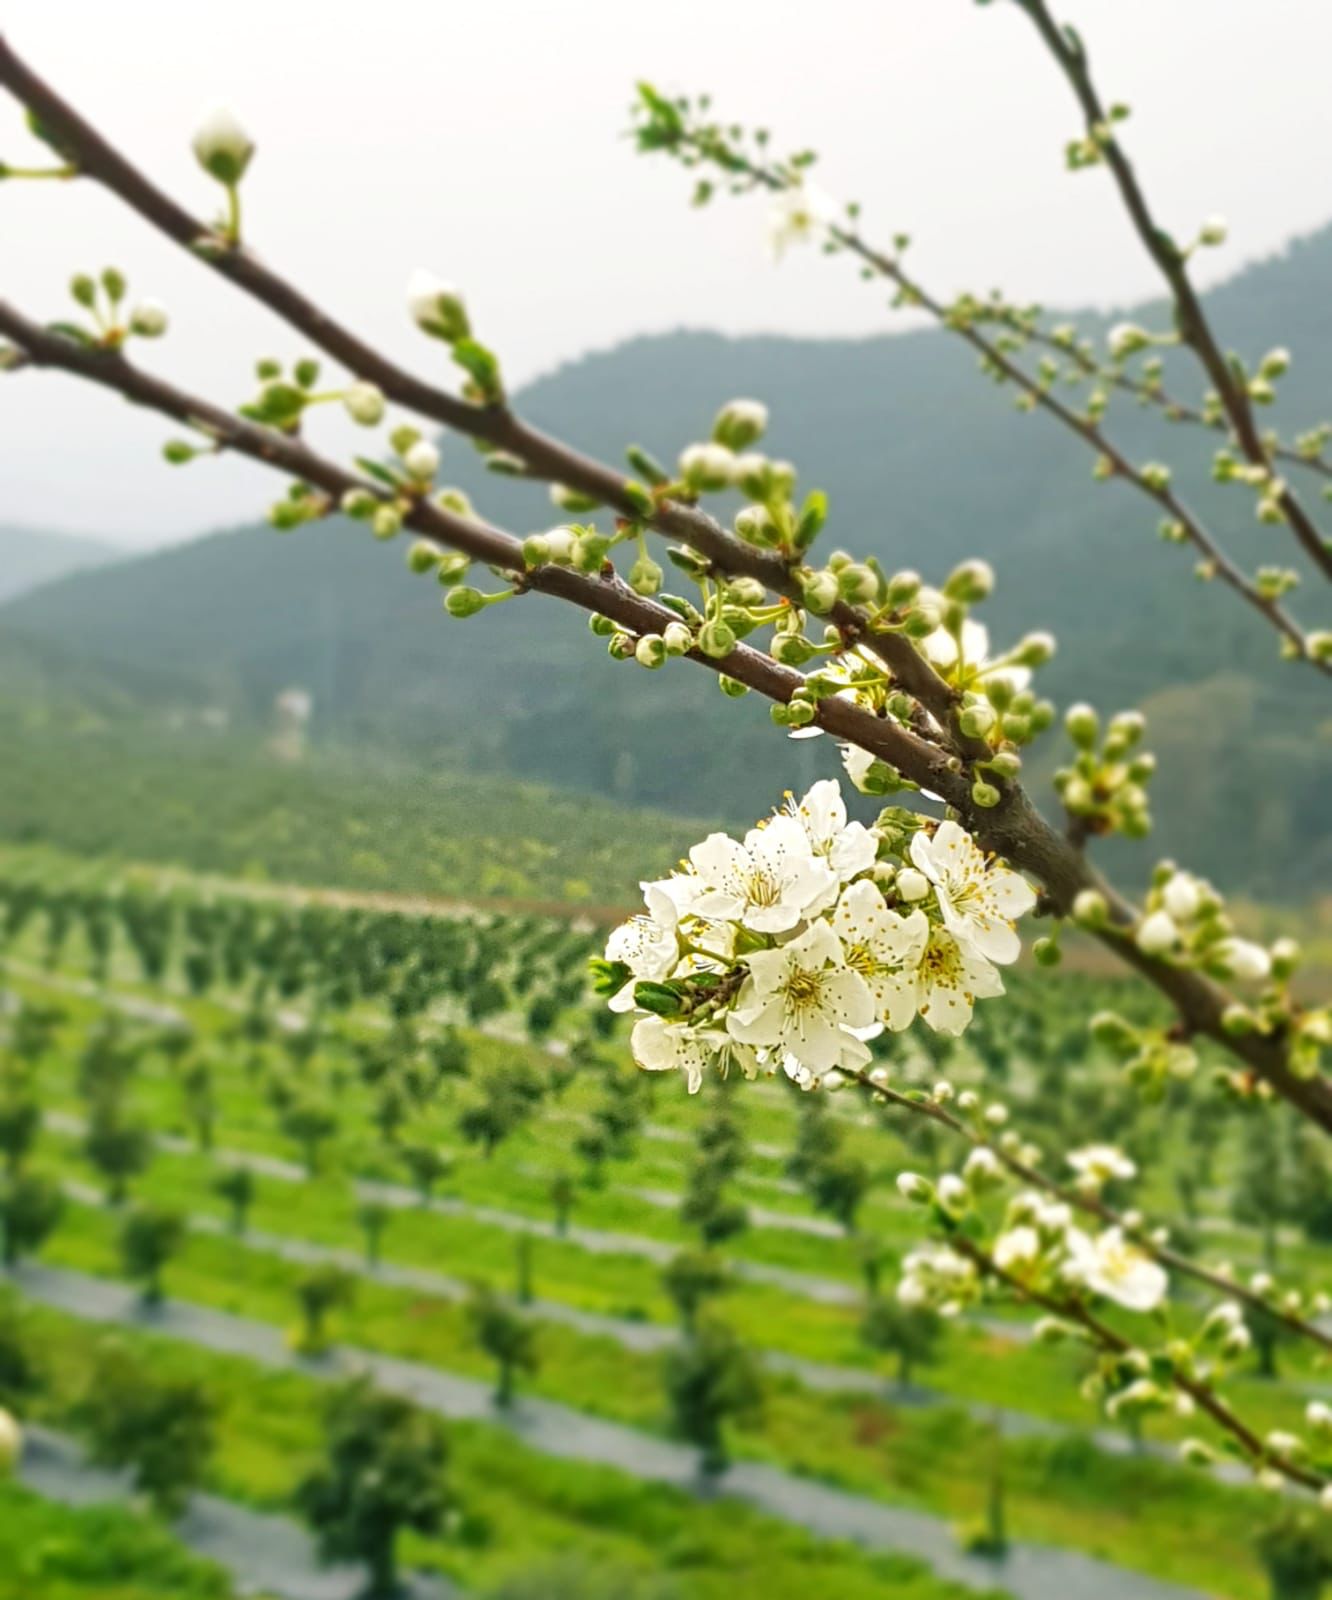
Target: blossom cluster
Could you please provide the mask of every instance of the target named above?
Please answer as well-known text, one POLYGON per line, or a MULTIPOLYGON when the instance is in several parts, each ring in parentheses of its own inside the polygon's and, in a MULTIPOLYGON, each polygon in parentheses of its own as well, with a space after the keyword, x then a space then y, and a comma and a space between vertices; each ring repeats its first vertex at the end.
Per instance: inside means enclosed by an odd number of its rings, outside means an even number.
POLYGON ((1034 906, 1035 894, 1023 878, 981 850, 958 822, 935 822, 906 811, 886 810, 873 827, 849 819, 838 782, 824 779, 738 840, 718 831, 694 846, 680 872, 643 886, 645 911, 612 931, 596 977, 613 1010, 640 1012, 630 1043, 636 1062, 647 1070, 680 1070, 695 1093, 709 1069, 725 1073, 733 1063, 748 1076, 781 1070, 806 1088, 862 1068, 872 1056, 867 1042, 885 1028, 900 1033, 918 1018, 940 1033, 960 1035, 970 1020, 975 1002, 1004 992, 998 968, 1015 960, 1021 948, 1015 921, 1034 906))

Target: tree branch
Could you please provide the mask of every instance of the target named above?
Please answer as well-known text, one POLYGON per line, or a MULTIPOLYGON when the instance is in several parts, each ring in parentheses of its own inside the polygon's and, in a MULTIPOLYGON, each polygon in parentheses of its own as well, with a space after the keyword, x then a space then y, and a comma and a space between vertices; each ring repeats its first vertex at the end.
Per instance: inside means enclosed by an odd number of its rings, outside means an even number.
MULTIPOLYGON (((1155 219, 1132 166, 1114 134, 1112 124, 1091 77, 1086 52, 1076 34, 1056 23, 1044 0, 1014 0, 1032 22, 1072 88, 1083 113, 1087 131, 1105 158, 1136 233, 1167 285, 1174 302, 1177 327, 1182 341, 1193 350, 1221 401, 1240 449, 1252 464, 1267 467, 1271 464, 1248 396, 1217 343, 1199 297, 1189 277, 1186 258, 1155 219)), ((1300 544, 1322 575, 1332 581, 1332 547, 1288 486, 1284 486, 1276 499, 1300 544)))

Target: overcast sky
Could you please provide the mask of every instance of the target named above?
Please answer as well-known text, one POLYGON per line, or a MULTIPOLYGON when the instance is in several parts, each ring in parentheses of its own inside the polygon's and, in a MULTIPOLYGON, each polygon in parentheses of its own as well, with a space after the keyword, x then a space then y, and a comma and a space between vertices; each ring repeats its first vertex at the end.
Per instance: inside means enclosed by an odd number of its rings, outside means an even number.
MULTIPOLYGON (((823 187, 863 202, 868 233, 911 232, 916 270, 943 293, 1001 285, 1013 296, 1066 304, 1122 304, 1155 288, 1102 173, 1065 174, 1062 144, 1077 129, 1073 104, 1027 22, 1002 0, 985 11, 960 0, 391 0, 4 0, 2 22, 13 45, 181 200, 211 214, 219 193, 193 164, 188 141, 200 114, 219 101, 231 104, 260 144, 243 192, 252 246, 393 354, 441 367, 441 352, 413 333, 402 304, 410 269, 424 264, 464 285, 479 334, 499 350, 512 383, 634 334, 682 326, 854 336, 902 325, 877 292, 813 253, 773 266, 766 257, 761 201, 688 209, 686 177, 672 165, 638 159, 622 136, 632 81, 645 75, 667 89, 711 90, 727 116, 772 127, 785 147, 817 147, 823 187)), ((1125 135, 1162 219, 1184 236, 1209 212, 1229 217, 1232 242, 1201 263, 1213 279, 1326 221, 1332 5, 1310 0, 1062 0, 1061 13, 1084 32, 1105 94, 1135 107, 1125 135)), ((60 377, 27 374, 0 381, 0 519, 153 544, 255 514, 273 495, 262 469, 231 461, 168 470, 156 454, 167 427, 60 377)), ((304 353, 296 339, 89 185, 13 184, 0 187, 0 293, 42 318, 66 314, 69 274, 114 262, 173 312, 171 337, 147 352, 153 367, 224 402, 246 397, 255 355, 304 353)), ((0 102, 0 158, 16 162, 34 153, 15 106, 0 102)))

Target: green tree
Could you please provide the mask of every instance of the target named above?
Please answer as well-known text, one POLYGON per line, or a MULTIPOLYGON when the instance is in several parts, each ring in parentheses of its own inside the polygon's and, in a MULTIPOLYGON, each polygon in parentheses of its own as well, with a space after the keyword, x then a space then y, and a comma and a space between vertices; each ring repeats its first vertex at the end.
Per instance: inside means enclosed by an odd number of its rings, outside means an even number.
POLYGON ((357 1211, 357 1221, 363 1236, 365 1258, 368 1266, 373 1269, 379 1265, 383 1236, 392 1217, 392 1209, 384 1203, 371 1200, 361 1204, 357 1211))
POLYGON ((213 1190, 231 1209, 231 1232, 239 1238, 247 1232, 249 1211, 255 1196, 256 1180, 251 1167, 238 1165, 227 1169, 216 1177, 213 1183, 213 1190))
POLYGON ((45 1377, 38 1353, 38 1341, 18 1305, 11 1296, 6 1295, 0 1302, 0 1408, 20 1418, 24 1416, 30 1403, 43 1390, 45 1377))
POLYGON ((560 1171, 552 1178, 549 1189, 549 1196, 555 1215, 555 1228, 558 1235, 563 1236, 567 1234, 570 1216, 578 1195, 578 1184, 572 1173, 565 1171, 560 1171))
POLYGON ((307 1178, 313 1178, 319 1174, 323 1148, 338 1130, 338 1118, 329 1106, 298 1096, 284 1111, 281 1118, 283 1132, 300 1146, 307 1178))
POLYGON ((158 1377, 146 1360, 140 1360, 123 1345, 112 1340, 99 1350, 86 1394, 78 1407, 75 1420, 88 1435, 92 1459, 101 1465, 130 1471, 135 1490, 146 1496, 162 1516, 178 1517, 202 1477, 214 1451, 217 1408, 212 1394, 198 1381, 158 1377))
POLYGON ((327 1320, 330 1312, 350 1306, 355 1297, 355 1279, 344 1269, 332 1263, 312 1266, 296 1283, 296 1293, 302 1316, 302 1324, 297 1340, 297 1347, 308 1356, 323 1353, 327 1344, 327 1320))
POLYGON ((468 1319, 476 1342, 497 1363, 498 1379, 494 1397, 497 1407, 508 1408, 513 1402, 515 1375, 520 1372, 530 1374, 536 1371, 539 1365, 535 1328, 524 1316, 486 1285, 476 1285, 467 1305, 468 1319))
POLYGON ((700 1450, 700 1470, 709 1479, 721 1475, 730 1463, 724 1438, 726 1424, 754 1419, 761 1409, 762 1389, 757 1363, 733 1332, 720 1323, 705 1321, 699 1324, 696 1334, 667 1351, 664 1362, 665 1388, 677 1432, 700 1450))
POLYGON ((14 1268, 24 1256, 37 1251, 58 1225, 64 1208, 64 1196, 56 1180, 34 1172, 23 1172, 0 1181, 0 1241, 5 1268, 14 1268))
POLYGON ((142 1299, 147 1306, 159 1304, 163 1297, 162 1274, 169 1261, 180 1252, 186 1238, 186 1227, 184 1217, 176 1211, 156 1206, 137 1205, 126 1217, 121 1230, 120 1248, 125 1274, 133 1281, 142 1283, 142 1299))
POLYGON ((126 1200, 131 1180, 146 1170, 152 1159, 154 1146, 152 1134, 144 1124, 128 1119, 117 1096, 96 1102, 84 1142, 84 1153, 103 1178, 109 1204, 118 1206, 126 1200))
POLYGON ((296 1506, 315 1533, 323 1560, 363 1563, 369 1574, 364 1600, 392 1600, 400 1594, 397 1551, 399 1534, 407 1529, 427 1536, 441 1532, 450 1503, 445 1474, 448 1457, 447 1438, 441 1421, 400 1397, 377 1392, 364 1377, 334 1392, 325 1414, 325 1460, 302 1480, 296 1491, 296 1506))
POLYGON ((436 1146, 424 1144, 406 1144, 399 1149, 399 1158, 405 1168, 423 1206, 429 1204, 437 1186, 447 1178, 452 1171, 453 1163, 447 1154, 436 1146))
POLYGON ((854 1233, 859 1210, 873 1182, 869 1167, 859 1158, 842 1151, 814 1164, 804 1179, 807 1192, 815 1209, 833 1217, 849 1236, 854 1233))
POLYGON ((1282 1513, 1261 1530, 1255 1542, 1259 1558, 1268 1576, 1271 1600, 1319 1600, 1332 1577, 1332 1539, 1326 1514, 1303 1509, 1290 1509, 1282 1513))
POLYGON ((872 1299, 861 1324, 861 1338, 871 1349, 897 1355, 897 1383, 902 1390, 909 1387, 913 1370, 936 1360, 944 1325, 938 1314, 928 1307, 905 1305, 893 1297, 872 1299))
POLYGON ((663 1270, 662 1281, 687 1333, 694 1333, 698 1314, 706 1302, 726 1289, 729 1281, 724 1263, 713 1254, 703 1251, 685 1249, 676 1254, 663 1270))
POLYGON ((35 1095, 25 1089, 15 1088, 0 1091, 0 1155, 4 1157, 5 1170, 12 1177, 17 1173, 31 1150, 41 1130, 43 1115, 41 1106, 35 1095))

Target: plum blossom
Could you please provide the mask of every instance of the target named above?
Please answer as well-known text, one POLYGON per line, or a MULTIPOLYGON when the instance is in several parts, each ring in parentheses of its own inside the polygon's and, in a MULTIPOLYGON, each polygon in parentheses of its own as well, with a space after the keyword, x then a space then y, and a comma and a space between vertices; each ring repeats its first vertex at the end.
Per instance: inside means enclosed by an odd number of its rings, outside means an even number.
POLYGON ((636 915, 613 930, 608 938, 605 952, 608 960, 621 962, 630 969, 631 977, 609 1001, 610 1010, 623 1013, 633 1009, 635 985, 640 981, 661 982, 672 976, 680 957, 677 928, 678 914, 676 903, 662 883, 642 884, 648 915, 636 915))
POLYGON ((795 817, 785 813, 748 832, 742 844, 717 831, 690 850, 693 878, 678 881, 681 895, 687 897, 680 909, 709 920, 737 921, 757 933, 779 933, 791 930, 837 886, 831 867, 814 856, 805 829, 795 817))
POLYGON ((975 1263, 945 1245, 927 1244, 909 1254, 904 1260, 897 1292, 898 1303, 911 1307, 930 1307, 943 1316, 953 1316, 979 1296, 979 1282, 975 1263))
POLYGON ((945 678, 959 686, 972 686, 984 679, 1004 679, 1014 691, 1021 691, 1029 685, 1032 675, 1029 667, 1014 663, 1009 664, 989 661, 990 641, 989 632, 984 624, 968 619, 963 622, 958 636, 942 626, 927 634, 919 646, 925 657, 945 678))
POLYGON ((842 942, 847 965, 861 976, 873 997, 876 1017, 896 1033, 906 1029, 917 1014, 917 985, 914 974, 918 971, 929 935, 929 924, 923 911, 915 910, 905 917, 887 907, 882 893, 874 882, 863 878, 844 891, 832 915, 832 928, 842 942))
POLYGON ((817 1074, 845 1065, 861 1065, 870 1053, 847 1029, 866 1028, 875 1020, 874 1000, 863 978, 846 964, 840 942, 828 923, 816 920, 799 937, 778 949, 756 952, 748 957, 749 974, 726 1024, 732 1037, 746 1044, 791 1055, 799 1065, 817 1074))
POLYGON ((874 866, 877 852, 876 836, 860 822, 848 821, 846 806, 836 779, 825 779, 814 784, 801 800, 789 799, 785 811, 801 824, 814 856, 826 863, 839 884, 846 884, 874 866))
POLYGON ((646 1015, 635 1024, 630 1040, 630 1049, 636 1063, 646 1071, 680 1071, 685 1075, 689 1094, 697 1093, 702 1083, 705 1069, 725 1051, 729 1041, 725 1035, 715 1030, 695 1029, 683 1024, 668 1023, 659 1016, 646 1015))
POLYGON ((1113 1226, 1094 1238, 1077 1228, 1070 1228, 1065 1236, 1068 1255, 1065 1271, 1074 1281, 1130 1310, 1149 1313, 1161 1304, 1167 1294, 1168 1278, 1164 1269, 1143 1250, 1126 1238, 1120 1228, 1113 1226))
POLYGON ((937 828, 932 837, 922 830, 912 837, 910 852, 913 863, 934 885, 946 929, 986 960, 1004 964, 1016 960, 1021 948, 1014 921, 1034 907, 1037 895, 1020 875, 986 857, 963 828, 948 820, 937 828))
POLYGON ((992 1251, 994 1262, 1002 1271, 1019 1273, 1035 1264, 1041 1255, 1041 1239, 1035 1228, 1028 1225, 1020 1225, 1006 1231, 996 1239, 992 1251))
POLYGON ((1111 1180, 1130 1180, 1138 1174, 1135 1163, 1115 1146, 1104 1144, 1093 1144, 1068 1154, 1068 1163, 1081 1178, 1099 1186, 1111 1180))
POLYGON ((836 202, 825 192, 810 184, 802 183, 786 189, 770 210, 768 222, 769 247, 774 259, 780 261, 789 245, 822 241, 835 221, 837 213, 836 202))
POLYGON ((961 1034, 969 1024, 976 999, 995 997, 1004 993, 1003 981, 993 966, 969 946, 961 942, 943 926, 932 926, 915 969, 904 968, 901 977, 920 1016, 934 1031, 955 1036, 961 1034))

